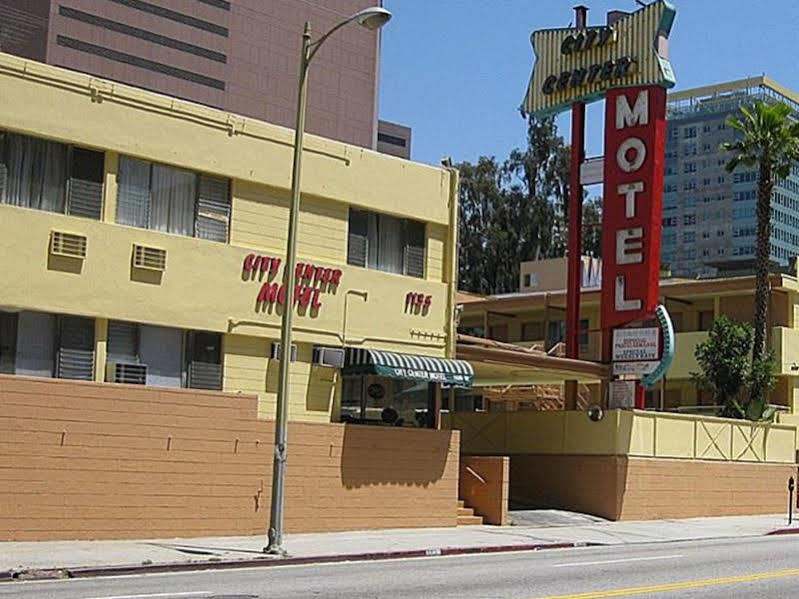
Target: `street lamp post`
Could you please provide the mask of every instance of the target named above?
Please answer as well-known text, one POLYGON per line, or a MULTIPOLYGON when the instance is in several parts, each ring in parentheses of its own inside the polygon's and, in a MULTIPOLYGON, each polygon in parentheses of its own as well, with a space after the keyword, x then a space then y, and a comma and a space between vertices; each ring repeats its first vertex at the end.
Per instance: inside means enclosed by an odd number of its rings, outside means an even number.
POLYGON ((353 22, 371 30, 378 29, 391 18, 391 13, 382 7, 371 7, 358 12, 333 27, 316 41, 311 41, 310 23, 306 21, 303 34, 300 61, 294 148, 286 257, 284 272, 285 297, 283 305, 280 352, 279 384, 277 397, 270 519, 268 534, 268 544, 264 549, 265 553, 284 554, 283 539, 284 486, 287 448, 288 393, 289 385, 293 312, 295 295, 296 241, 300 201, 300 184, 302 149, 305 123, 308 71, 309 65, 319 48, 329 36, 342 27, 353 22))

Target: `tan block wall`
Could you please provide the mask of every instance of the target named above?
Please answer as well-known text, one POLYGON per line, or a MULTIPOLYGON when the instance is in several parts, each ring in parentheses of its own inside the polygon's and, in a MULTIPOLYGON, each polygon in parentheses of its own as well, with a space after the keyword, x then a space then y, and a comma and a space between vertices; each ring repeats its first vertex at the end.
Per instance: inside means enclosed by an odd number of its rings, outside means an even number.
POLYGON ((490 524, 503 525, 509 525, 508 510, 509 488, 509 470, 510 458, 501 456, 463 456, 460 462, 459 495, 465 502, 467 506, 473 508, 476 514, 483 517, 485 523, 490 524))
POLYGON ((621 512, 621 497, 619 484, 626 476, 624 460, 610 456, 527 455, 512 455, 510 461, 510 483, 509 494, 511 499, 533 506, 564 509, 587 513, 617 521, 621 512))
POLYGON ((511 457, 510 471, 511 475, 510 498, 541 507, 553 507, 589 513, 613 520, 636 520, 782 513, 787 507, 787 479, 797 472, 796 465, 744 463, 616 456, 581 456, 515 455, 511 457))
MULTIPOLYGON (((273 444, 273 423, 256 419, 256 397, 248 395, 0 376, 0 540, 100 539, 263 534, 268 523, 273 444)), ((285 526, 291 532, 455 525, 458 475, 459 432, 296 422, 289 425, 285 526)))

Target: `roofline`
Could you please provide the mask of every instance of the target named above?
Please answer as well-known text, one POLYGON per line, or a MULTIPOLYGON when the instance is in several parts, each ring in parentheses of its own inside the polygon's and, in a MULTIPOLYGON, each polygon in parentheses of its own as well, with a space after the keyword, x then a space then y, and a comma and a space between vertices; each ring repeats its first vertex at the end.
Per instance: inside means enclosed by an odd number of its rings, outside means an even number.
POLYGON ((689 89, 668 94, 668 102, 685 100, 709 96, 738 90, 753 87, 766 87, 796 103, 799 104, 799 94, 789 89, 766 76, 760 76, 742 79, 716 84, 689 89))
MULTIPOLYGON (((738 291, 754 290, 755 275, 748 276, 693 280, 687 279, 663 280, 660 284, 660 296, 673 295, 690 297, 693 292, 699 295, 716 295, 738 291)), ((563 289, 528 293, 507 294, 500 297, 488 297, 484 299, 460 304, 464 313, 496 309, 530 308, 536 304, 558 306, 550 301, 565 302, 567 292, 563 289)), ((799 290, 796 278, 778 273, 771 273, 770 278, 772 290, 795 291, 799 290)), ((583 289, 581 296, 581 303, 588 304, 600 301, 600 289, 583 289)))

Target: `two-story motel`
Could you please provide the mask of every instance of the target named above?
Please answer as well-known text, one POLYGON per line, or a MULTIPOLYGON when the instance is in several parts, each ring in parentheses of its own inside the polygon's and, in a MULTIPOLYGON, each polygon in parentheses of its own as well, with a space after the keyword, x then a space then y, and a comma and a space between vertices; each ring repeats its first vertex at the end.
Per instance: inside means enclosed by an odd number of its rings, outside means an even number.
MULTIPOLYGON (((268 510, 271 435, 263 421, 274 417, 284 269, 293 133, 289 129, 0 53, 0 266, 4 279, 0 299, 0 388, 7 445, 1 457, 18 469, 14 495, 0 499, 14 519, 3 526, 15 538, 262 532, 268 510), (161 510, 164 480, 122 480, 140 490, 119 504, 139 511, 119 525, 120 515, 105 504, 69 499, 83 459, 91 459, 89 487, 133 468, 140 474, 171 464, 159 474, 171 481, 208 509, 177 525, 187 515, 175 504, 161 510), (236 505, 189 491, 189 485, 211 490, 224 479, 237 490, 218 489, 236 505), (169 457, 192 430, 192 468, 169 457), (66 533, 63 519, 82 518, 100 504, 102 516, 66 533), (90 453, 118 435, 116 462, 103 467, 113 450, 90 453), (51 510, 59 509, 61 523, 41 523, 51 510), (147 449, 147 466, 136 460, 136 451, 147 449), (246 467, 237 465, 245 449, 251 453, 246 467), (202 454, 224 444, 224 455, 202 454), (33 454, 39 462, 23 464, 33 454)), ((470 385, 473 373, 468 363, 454 360, 455 239, 457 215, 457 173, 309 135, 305 147, 296 277, 297 299, 291 367, 288 526, 290 530, 456 524, 458 434, 434 429, 442 384, 470 385), (339 422, 380 426, 345 428, 339 422), (341 503, 350 503, 354 509, 340 514, 341 503)), ((99 498, 119 492, 119 485, 92 491, 99 498)))

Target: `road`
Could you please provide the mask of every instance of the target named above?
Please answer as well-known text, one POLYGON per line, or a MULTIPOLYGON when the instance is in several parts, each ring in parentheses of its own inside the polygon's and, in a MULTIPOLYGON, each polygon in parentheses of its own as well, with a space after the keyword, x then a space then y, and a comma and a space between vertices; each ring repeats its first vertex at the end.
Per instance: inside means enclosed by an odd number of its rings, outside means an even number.
POLYGON ((512 553, 317 565, 275 567, 50 581, 0 583, 0 599, 213 599, 372 598, 533 599, 543 597, 637 597, 642 596, 688 598, 794 598, 799 596, 799 535, 731 540, 630 545, 512 553))

